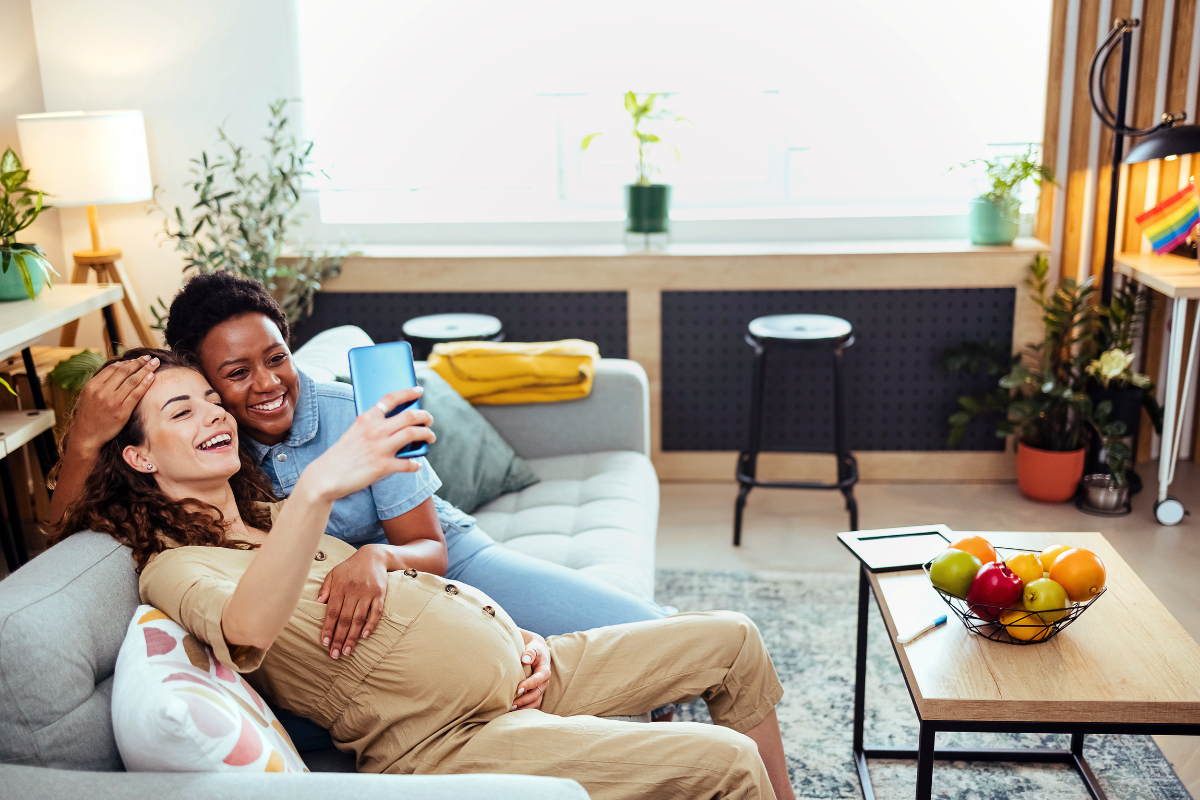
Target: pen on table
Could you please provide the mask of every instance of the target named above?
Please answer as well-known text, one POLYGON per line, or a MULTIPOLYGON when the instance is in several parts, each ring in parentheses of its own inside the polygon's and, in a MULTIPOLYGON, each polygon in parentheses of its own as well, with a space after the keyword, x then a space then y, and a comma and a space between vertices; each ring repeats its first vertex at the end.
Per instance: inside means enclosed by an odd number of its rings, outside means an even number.
POLYGON ((905 645, 914 641, 929 632, 945 624, 947 620, 947 616, 943 614, 931 620, 925 625, 916 631, 903 636, 898 634, 896 640, 898 644, 905 645))

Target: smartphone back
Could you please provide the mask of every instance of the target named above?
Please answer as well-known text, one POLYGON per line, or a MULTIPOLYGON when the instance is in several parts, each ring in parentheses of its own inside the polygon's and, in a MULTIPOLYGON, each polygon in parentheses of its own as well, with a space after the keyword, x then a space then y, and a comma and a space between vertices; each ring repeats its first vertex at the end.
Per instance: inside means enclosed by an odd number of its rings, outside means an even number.
MULTIPOLYGON (((362 415, 389 393, 418 386, 409 342, 393 342, 366 347, 352 348, 348 355, 357 415, 362 415)), ((426 455, 428 450, 424 442, 414 442, 397 453, 397 457, 412 458, 426 455)), ((422 408, 418 399, 411 403, 399 406, 386 416, 393 416, 410 407, 422 408)))

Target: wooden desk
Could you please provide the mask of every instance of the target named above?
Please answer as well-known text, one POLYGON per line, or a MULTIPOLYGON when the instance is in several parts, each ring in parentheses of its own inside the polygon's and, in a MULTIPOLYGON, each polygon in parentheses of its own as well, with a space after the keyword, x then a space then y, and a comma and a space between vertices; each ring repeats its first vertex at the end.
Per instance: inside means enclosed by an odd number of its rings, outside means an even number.
POLYGON ((1188 396, 1194 370, 1200 324, 1200 313, 1196 318, 1185 368, 1182 357, 1188 301, 1200 299, 1200 265, 1197 260, 1178 256, 1147 253, 1123 253, 1115 256, 1114 271, 1150 288, 1173 300, 1173 316, 1167 351, 1168 358, 1166 394, 1159 464, 1159 488, 1154 513, 1160 524, 1173 525, 1181 521, 1185 513, 1181 502, 1167 494, 1173 480, 1179 449, 1181 416, 1179 382, 1183 374, 1183 399, 1188 396))
MULTIPOLYGON (((865 644, 867 586, 874 594, 920 721, 919 751, 862 748, 860 774, 865 773, 865 757, 918 759, 917 798, 931 797, 934 759, 1068 762, 1077 766, 1094 797, 1105 798, 1081 753, 1086 733, 1171 733, 1200 736, 1200 649, 1100 533, 979 533, 995 545, 1041 550, 1058 542, 1086 548, 1098 554, 1107 567, 1107 592, 1069 627, 1048 642, 1023 646, 993 642, 969 632, 952 613, 946 625, 907 645, 896 645, 897 628, 909 629, 912 621, 950 612, 920 570, 877 574, 861 571, 859 645, 865 644), (1072 733, 1070 751, 990 751, 934 750, 934 738, 937 731, 991 731, 1072 733)), ((861 744, 860 721, 856 719, 856 744, 861 744)))
POLYGON ((125 295, 121 286, 113 284, 93 285, 61 284, 44 291, 35 299, 0 303, 0 360, 25 349, 40 337, 88 314, 120 302, 125 295))

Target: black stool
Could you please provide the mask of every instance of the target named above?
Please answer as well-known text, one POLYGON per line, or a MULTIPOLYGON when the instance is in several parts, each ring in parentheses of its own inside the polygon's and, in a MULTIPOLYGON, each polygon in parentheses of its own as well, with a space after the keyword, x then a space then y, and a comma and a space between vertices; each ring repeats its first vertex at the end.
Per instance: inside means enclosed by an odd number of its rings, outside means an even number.
POLYGON ((467 313, 446 313, 419 317, 408 320, 402 326, 404 338, 412 346, 415 360, 423 360, 427 359, 434 345, 438 343, 466 341, 486 341, 499 342, 504 340, 504 333, 500 320, 490 315, 467 313))
POLYGON ((733 544, 740 547, 743 512, 749 492, 755 487, 797 489, 838 490, 843 494, 850 517, 850 531, 858 530, 857 507, 853 492, 858 476, 856 458, 849 452, 846 432, 843 351, 854 343, 852 327, 846 320, 826 315, 794 314, 759 317, 751 322, 745 340, 755 351, 753 367, 750 429, 747 447, 739 455, 736 470, 739 491, 735 507, 733 544), (761 448, 766 364, 768 353, 773 350, 827 348, 831 350, 834 376, 834 448, 837 461, 837 481, 833 483, 809 482, 763 481, 756 478, 758 456, 761 448))

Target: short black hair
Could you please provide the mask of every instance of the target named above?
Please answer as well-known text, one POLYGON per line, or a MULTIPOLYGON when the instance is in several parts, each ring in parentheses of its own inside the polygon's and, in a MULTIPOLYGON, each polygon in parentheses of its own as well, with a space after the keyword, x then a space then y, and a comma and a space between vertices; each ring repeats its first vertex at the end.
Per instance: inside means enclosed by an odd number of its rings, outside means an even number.
POLYGON ((198 274, 191 278, 176 295, 170 306, 165 332, 166 344, 174 351, 198 360, 198 349, 202 341, 213 328, 230 319, 245 313, 261 313, 275 323, 286 343, 291 335, 286 315, 278 303, 261 284, 226 271, 216 271, 210 273, 198 274))

